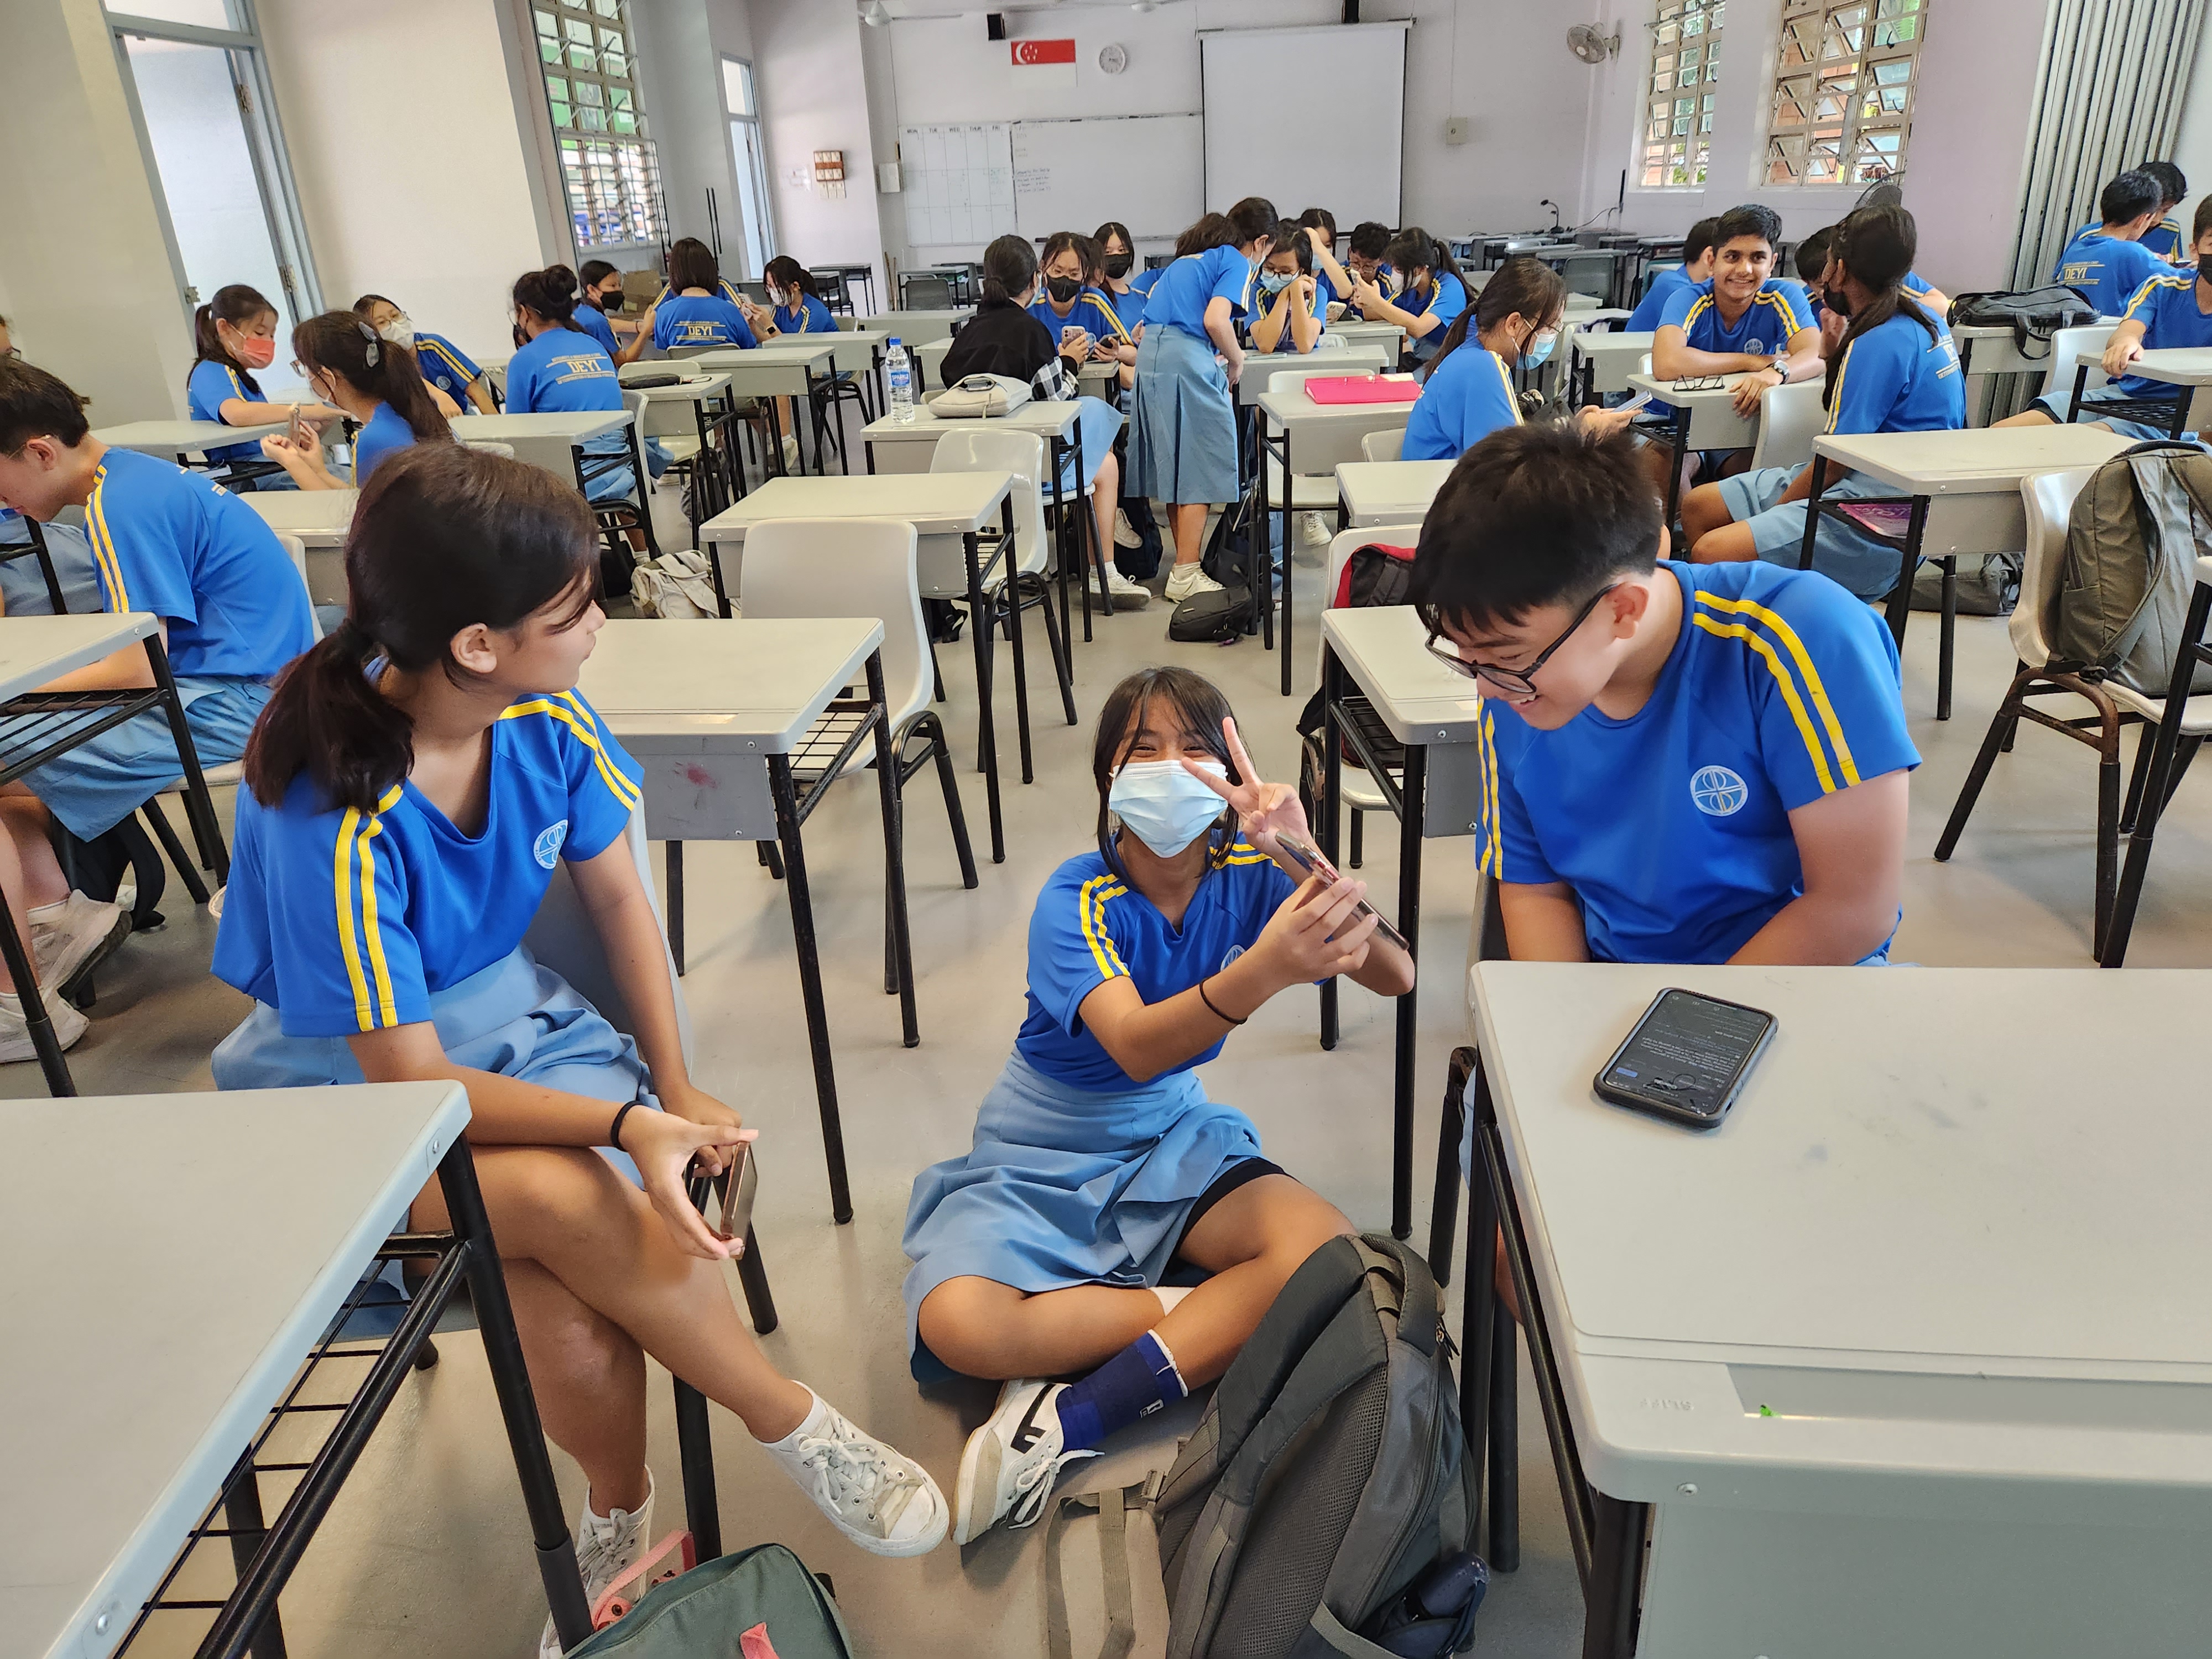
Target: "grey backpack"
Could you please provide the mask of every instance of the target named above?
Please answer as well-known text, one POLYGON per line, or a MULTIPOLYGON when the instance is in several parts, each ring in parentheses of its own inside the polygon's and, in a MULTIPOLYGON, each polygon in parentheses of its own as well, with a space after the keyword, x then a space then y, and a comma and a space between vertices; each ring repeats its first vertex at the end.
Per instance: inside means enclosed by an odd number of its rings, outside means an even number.
MULTIPOLYGON (((2077 498, 2070 515, 2063 575, 2047 629, 2056 665, 2072 667, 2089 678, 2109 678, 2148 696, 2163 698, 2168 690, 2194 586, 2196 558, 2212 550, 2212 453, 2193 444, 2161 441, 2136 445, 2099 467, 2077 498)), ((2212 690, 2212 665, 2197 666, 2191 690, 2212 690)))
MULTIPOLYGON (((1297 1270, 1228 1370, 1164 1483, 1139 1492, 1155 1528, 1169 1610, 1168 1659, 1379 1659, 1390 1651, 1354 1632, 1391 1614, 1395 1602, 1439 1560, 1470 1547, 1476 1508, 1438 1291, 1422 1258, 1387 1235, 1331 1240, 1297 1270)), ((1468 1627, 1462 1619, 1447 1650, 1463 1648, 1468 1627)))

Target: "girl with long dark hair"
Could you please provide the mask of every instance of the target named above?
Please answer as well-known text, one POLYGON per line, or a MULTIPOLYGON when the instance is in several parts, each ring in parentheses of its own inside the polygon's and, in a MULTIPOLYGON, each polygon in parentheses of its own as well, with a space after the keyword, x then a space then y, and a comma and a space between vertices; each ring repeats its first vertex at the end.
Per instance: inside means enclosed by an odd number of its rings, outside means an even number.
MULTIPOLYGON (((219 289, 194 312, 195 359, 187 378, 187 403, 191 419, 241 427, 265 427, 289 419, 294 433, 303 437, 339 417, 340 411, 325 402, 270 405, 255 375, 274 363, 278 314, 274 306, 252 287, 233 283, 219 289)), ((209 462, 228 466, 263 458, 258 439, 205 451, 209 462)), ((244 489, 289 487, 281 477, 264 483, 249 477, 234 486, 244 489)))
POLYGON ((386 455, 421 441, 450 441, 452 426, 434 402, 412 352, 382 338, 355 312, 331 312, 309 319, 295 328, 292 343, 296 368, 311 386, 360 425, 353 441, 353 478, 343 481, 330 471, 320 442, 276 434, 261 440, 260 453, 282 465, 301 489, 333 489, 362 485, 386 455))
POLYGON ((450 417, 462 412, 464 404, 486 415, 498 411, 488 375, 472 359, 447 337, 416 328, 411 318, 392 299, 368 292, 356 298, 352 309, 385 342, 415 353, 418 372, 440 401, 438 408, 450 417))
MULTIPOLYGON (((739 1321, 720 1271, 742 1243, 717 1237, 686 1198, 687 1171, 718 1172, 751 1132, 687 1073, 659 922, 626 837, 640 801, 641 769, 573 686, 605 619, 595 601, 599 548, 592 515, 575 492, 539 468, 451 444, 410 449, 376 470, 347 539, 347 620, 284 675, 249 747, 215 974, 254 999, 254 1009, 215 1053, 215 1079, 223 1089, 453 1079, 469 1088, 474 1155, 548 1434, 583 1464, 590 1486, 576 1534, 587 1597, 595 1600, 647 1541, 653 1482, 644 1462, 647 1353, 734 1413, 847 1538, 878 1555, 918 1555, 942 1540, 946 1508, 928 1474, 769 1364, 739 1321), (627 992, 636 1039, 621 1034, 521 943, 562 860, 627 992)), ((442 1230, 447 1218, 434 1182, 416 1198, 411 1224, 442 1230)), ((541 1653, 560 1651, 549 1622, 541 1653)))
MULTIPOLYGON (((525 340, 508 364, 507 404, 510 413, 619 411, 624 407, 615 359, 574 321, 577 305, 574 274, 563 265, 526 272, 514 283, 512 295, 517 329, 525 340)), ((586 482, 586 495, 594 504, 641 497, 634 466, 624 464, 596 468, 586 482)), ((585 441, 582 447, 586 458, 627 457, 629 434, 619 429, 585 441)), ((641 348, 645 334, 623 353, 625 359, 641 348)))
POLYGON ((1386 294, 1376 280, 1356 279, 1352 300, 1366 320, 1394 322, 1406 331, 1408 355, 1415 364, 1425 363, 1437 356, 1451 325, 1468 307, 1471 291, 1447 246, 1418 226, 1398 230, 1388 244, 1382 260, 1397 276, 1401 283, 1395 296, 1386 294))
POLYGON ((1413 963, 1356 914, 1364 883, 1311 879, 1279 846, 1277 832, 1310 836, 1294 789, 1259 779, 1219 690, 1190 670, 1155 667, 1125 678, 1105 699, 1094 743, 1097 845, 1063 864, 1047 882, 1030 925, 1028 1010, 1006 1068, 981 1105, 970 1151, 916 1178, 903 1243, 914 1265, 904 1285, 917 1376, 940 1367, 1006 1382, 994 1414, 968 1443, 956 1496, 956 1540, 967 1543, 1004 1518, 1025 1527, 1042 1515, 1056 1474, 1115 1431, 1221 1375, 1293 1271, 1321 1244, 1352 1229, 1334 1207, 1265 1159, 1249 1118, 1207 1097, 1193 1072, 1278 992, 1340 974, 1384 997, 1412 988, 1413 963), (1188 1292, 1154 1288, 1178 1259, 1213 1274, 1188 1292), (1072 1387, 1039 1380, 1085 1372, 1072 1387))

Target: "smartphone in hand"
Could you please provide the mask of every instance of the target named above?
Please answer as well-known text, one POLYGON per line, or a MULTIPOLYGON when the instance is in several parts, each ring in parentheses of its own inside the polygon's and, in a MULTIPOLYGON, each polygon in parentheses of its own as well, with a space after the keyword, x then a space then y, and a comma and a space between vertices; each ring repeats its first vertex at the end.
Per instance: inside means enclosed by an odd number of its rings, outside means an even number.
MULTIPOLYGON (((1277 830, 1273 838, 1287 856, 1310 873, 1332 884, 1340 878, 1339 872, 1318 850, 1294 834, 1277 830)), ((1403 934, 1364 897, 1356 907, 1355 915, 1361 917, 1374 917, 1377 924, 1375 933, 1410 953, 1411 948, 1403 934)))
POLYGON ((695 1204, 708 1215, 711 1229, 724 1241, 741 1241, 749 1234, 757 1187, 757 1163, 751 1141, 738 1144, 731 1161, 719 1176, 693 1175, 687 1186, 695 1204), (707 1200, 711 1197, 714 1206, 709 1210, 707 1200))

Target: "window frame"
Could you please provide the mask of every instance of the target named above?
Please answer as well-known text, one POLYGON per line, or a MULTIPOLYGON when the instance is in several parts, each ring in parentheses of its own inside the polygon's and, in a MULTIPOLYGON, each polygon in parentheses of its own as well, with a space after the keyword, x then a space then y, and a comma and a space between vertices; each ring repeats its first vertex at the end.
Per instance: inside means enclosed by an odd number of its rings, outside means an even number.
POLYGON ((665 240, 668 220, 654 143, 638 76, 638 45, 626 0, 526 0, 526 42, 550 129, 551 155, 568 237, 580 258, 659 248, 665 240), (606 67, 609 33, 619 46, 623 65, 617 72, 606 67), (584 125, 580 118, 587 108, 600 113, 599 126, 584 125), (586 68, 574 62, 578 50, 589 51, 593 64, 586 68), (615 131, 613 118, 628 114, 631 130, 615 131), (541 41, 554 41, 556 55, 549 59, 541 41), (588 42, 576 38, 579 27, 593 32, 588 42), (587 100, 576 94, 585 88, 595 94, 587 100))
POLYGON ((740 229, 746 245, 747 264, 756 280, 761 279, 768 260, 777 256, 781 246, 770 183, 765 129, 760 112, 758 79, 752 61, 735 54, 720 53, 718 61, 724 118, 731 137, 732 173, 739 191, 740 229), (752 245, 751 225, 743 211, 747 170, 758 204, 758 213, 766 246, 757 249, 752 245), (730 65, 741 67, 750 95, 747 112, 731 109, 728 91, 730 65), (741 125, 750 129, 751 167, 737 144, 735 129, 741 125))
POLYGON ((1855 192, 1905 174, 1921 50, 1932 0, 1784 0, 1768 102, 1768 129, 1757 174, 1759 186, 1855 192), (1832 31, 1844 32, 1855 27, 1863 33, 1847 52, 1829 56, 1832 31), (1867 150, 1860 142, 1871 135, 1895 134, 1893 149, 1867 150), (1832 154, 1833 176, 1810 177, 1816 157, 1832 154), (1820 100, 1841 94, 1841 110, 1823 115, 1820 100), (1810 28, 1814 55, 1802 57, 1805 30, 1810 28), (1844 13, 1860 13, 1856 25, 1837 20, 1844 13), (1784 121, 1785 102, 1800 118, 1784 121), (1902 73, 1885 77, 1881 72, 1899 64, 1902 73), (1884 107, 1893 96, 1902 100, 1896 108, 1884 107), (1881 171, 1861 171, 1878 161, 1881 171), (1793 48, 1802 56, 1789 62, 1793 48))
POLYGON ((1726 0, 1654 0, 1652 18, 1645 24, 1652 46, 1639 101, 1639 122, 1631 172, 1643 191, 1701 191, 1709 187, 1714 131, 1717 112, 1717 50, 1724 36, 1726 0), (1686 54, 1698 53, 1694 83, 1682 80, 1686 54), (1696 46, 1690 45, 1684 26, 1693 20, 1696 46), (1698 89, 1686 100, 1683 88, 1692 83, 1698 89))

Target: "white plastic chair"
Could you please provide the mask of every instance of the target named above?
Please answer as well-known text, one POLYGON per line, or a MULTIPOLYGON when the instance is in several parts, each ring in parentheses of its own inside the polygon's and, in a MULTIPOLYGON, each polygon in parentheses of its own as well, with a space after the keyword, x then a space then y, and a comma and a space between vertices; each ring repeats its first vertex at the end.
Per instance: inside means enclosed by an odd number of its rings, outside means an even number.
POLYGON ((2100 366, 2101 355, 2118 324, 2113 321, 2058 330, 2052 335, 2048 371, 2042 392, 2063 417, 2073 395, 2077 369, 2086 359, 2088 368, 2084 391, 2110 384, 2100 366))
POLYGON ((1751 465, 1753 470, 1766 467, 1800 466, 1812 460, 1814 438, 1825 427, 1827 411, 1822 406, 1823 381, 1817 380, 1767 388, 1761 393, 1759 424, 1751 465))
MULTIPOLYGON (((2133 829, 2140 810, 2156 726, 2165 714, 2166 702, 2112 680, 2091 680, 2055 666, 2045 629, 2063 582, 2069 520, 2075 500, 2098 469, 2087 466, 2028 474, 2021 483, 2027 539, 2021 595, 2008 626, 2021 666, 1996 713, 1934 852, 1939 862, 1950 858, 1999 753, 2009 750, 2023 718, 2097 750, 2099 761, 2094 953, 2102 959, 2118 878, 2118 839, 2133 829), (2029 700, 2067 694, 2087 701, 2094 713, 2070 718, 2045 713, 2029 700), (2120 784, 2122 732, 2129 724, 2142 726, 2124 801, 2120 784)), ((2212 693, 2199 693, 2189 699, 2179 727, 2185 739, 2212 735, 2212 693)))
POLYGON ((1401 459, 1404 428, 1398 428, 1391 431, 1364 434, 1360 440, 1363 458, 1369 462, 1394 462, 1401 459))
MULTIPOLYGON (((1042 438, 1030 433, 976 422, 943 434, 931 455, 931 473, 1004 472, 1012 475, 1015 526, 1014 568, 1010 573, 1002 559, 984 584, 987 615, 970 625, 1007 628, 1013 656, 1019 750, 1024 784, 1034 780, 1022 611, 1042 606, 1066 724, 1078 724, 1065 636, 1054 616, 1046 572, 1051 568, 1045 525, 1042 474, 1049 468, 1042 438)), ((955 538, 931 538, 920 556, 921 594, 932 599, 965 600, 968 593, 964 554, 955 538)), ((995 532, 981 538, 980 557, 997 550, 995 532)))
MULTIPOLYGON (((745 618, 875 617, 884 625, 882 657, 894 785, 902 798, 905 785, 925 764, 934 759, 965 888, 976 887, 977 877, 945 730, 931 706, 932 661, 917 581, 916 534, 911 523, 874 520, 771 520, 750 529, 744 544, 743 605, 745 618)), ((826 712, 792 753, 793 775, 806 787, 821 780, 859 722, 856 714, 826 712)), ((848 768, 862 771, 872 763, 872 744, 862 743, 848 768)))
MULTIPOLYGON (((1328 550, 1323 590, 1323 609, 1334 606, 1346 564, 1357 548, 1374 542, 1395 547, 1417 544, 1421 526, 1414 523, 1345 530, 1334 537, 1328 550)), ((1341 804, 1351 811, 1347 868, 1360 868, 1364 859, 1364 814, 1368 811, 1389 810, 1388 798, 1364 767, 1347 757, 1343 760, 1340 773, 1341 804)), ((1316 682, 1320 679, 1321 641, 1316 629, 1316 682)), ((1318 798, 1322 775, 1316 770, 1311 793, 1318 798)))

